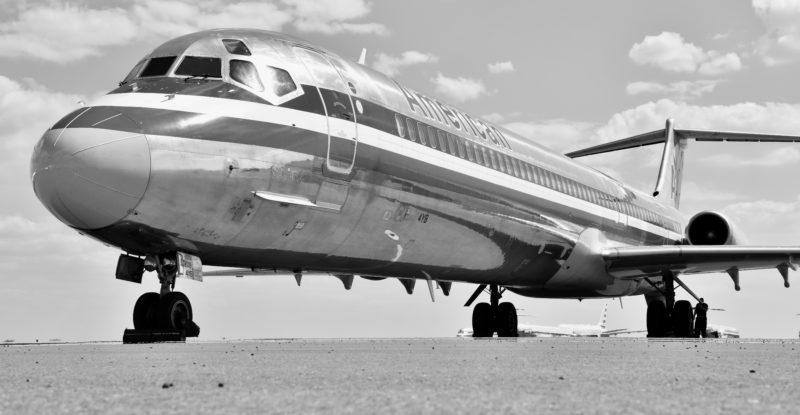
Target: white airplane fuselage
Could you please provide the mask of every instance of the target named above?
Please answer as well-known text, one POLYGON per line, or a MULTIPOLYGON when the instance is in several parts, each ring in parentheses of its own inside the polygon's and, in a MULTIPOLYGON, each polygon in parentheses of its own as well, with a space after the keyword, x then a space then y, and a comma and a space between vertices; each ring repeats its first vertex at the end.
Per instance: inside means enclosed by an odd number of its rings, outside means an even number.
POLYGON ((45 133, 35 148, 31 166, 33 187, 39 199, 60 220, 79 231, 138 257, 180 251, 200 257, 204 265, 334 273, 502 285, 523 296, 572 298, 614 297, 652 292, 650 284, 611 277, 597 252, 606 246, 669 245, 682 240, 685 218, 679 212, 588 167, 404 86, 377 72, 302 41, 276 33, 251 30, 215 30, 183 36, 156 48, 117 89, 64 117, 45 133))

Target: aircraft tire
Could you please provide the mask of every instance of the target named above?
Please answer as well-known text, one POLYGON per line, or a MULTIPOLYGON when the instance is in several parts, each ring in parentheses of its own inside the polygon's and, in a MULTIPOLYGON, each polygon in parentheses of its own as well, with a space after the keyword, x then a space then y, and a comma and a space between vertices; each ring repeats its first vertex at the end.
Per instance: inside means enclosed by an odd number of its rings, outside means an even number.
POLYGON ((672 314, 672 321, 675 337, 688 338, 693 337, 693 322, 694 318, 691 304, 685 300, 680 300, 675 303, 672 314))
POLYGON ((473 337, 492 337, 494 332, 494 314, 491 305, 487 303, 478 303, 473 310, 472 322, 473 330, 473 337))
POLYGON ((518 320, 515 306, 509 302, 505 302, 500 304, 499 305, 495 317, 495 326, 499 337, 518 337, 518 320))
POLYGON ((162 297, 158 305, 158 327, 167 330, 183 331, 188 328, 192 328, 192 317, 193 317, 191 304, 187 296, 180 292, 170 292, 162 297))
POLYGON ((150 330, 156 328, 157 322, 157 315, 160 299, 160 295, 155 292, 148 292, 141 295, 137 300, 134 306, 133 313, 133 319, 134 329, 139 330, 150 330))
POLYGON ((647 328, 648 332, 647 337, 657 338, 658 337, 665 337, 667 330, 667 318, 666 307, 664 303, 657 300, 655 300, 648 303, 647 314, 647 328))

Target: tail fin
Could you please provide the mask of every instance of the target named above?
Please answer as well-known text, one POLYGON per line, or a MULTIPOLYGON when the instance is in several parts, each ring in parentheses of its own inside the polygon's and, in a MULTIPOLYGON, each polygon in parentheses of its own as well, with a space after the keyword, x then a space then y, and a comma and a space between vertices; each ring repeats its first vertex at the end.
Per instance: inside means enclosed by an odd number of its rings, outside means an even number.
POLYGON ((607 318, 607 313, 608 303, 604 303, 604 305, 601 314, 600 320, 598 324, 598 326, 603 330, 607 329, 606 328, 607 318))
POLYGON ((573 158, 638 147, 656 144, 665 143, 658 179, 653 193, 654 197, 660 196, 665 183, 670 183, 663 196, 668 199, 675 208, 679 208, 683 170, 684 155, 687 140, 705 141, 774 142, 800 142, 800 136, 772 134, 714 131, 681 129, 677 130, 673 128, 673 119, 667 119, 664 130, 658 130, 576 151, 567 153, 566 156, 573 158))
POLYGON ((674 119, 667 119, 664 132, 665 138, 665 144, 655 189, 652 196, 657 197, 662 193, 665 181, 669 181, 667 192, 663 197, 667 198, 676 209, 679 209, 683 172, 684 153, 687 145, 687 141, 676 137, 674 129, 674 119))

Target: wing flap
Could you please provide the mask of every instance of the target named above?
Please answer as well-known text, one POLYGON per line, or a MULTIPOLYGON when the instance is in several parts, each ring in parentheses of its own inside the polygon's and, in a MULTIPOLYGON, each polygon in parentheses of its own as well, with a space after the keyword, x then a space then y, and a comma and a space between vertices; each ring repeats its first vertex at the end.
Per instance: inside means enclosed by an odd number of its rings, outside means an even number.
POLYGON ((741 270, 764 269, 789 267, 793 269, 800 260, 800 247, 720 246, 691 246, 679 245, 673 246, 624 247, 605 249, 602 254, 607 266, 608 271, 612 276, 623 279, 638 279, 650 276, 660 275, 667 270, 679 274, 726 272, 732 269, 741 270))

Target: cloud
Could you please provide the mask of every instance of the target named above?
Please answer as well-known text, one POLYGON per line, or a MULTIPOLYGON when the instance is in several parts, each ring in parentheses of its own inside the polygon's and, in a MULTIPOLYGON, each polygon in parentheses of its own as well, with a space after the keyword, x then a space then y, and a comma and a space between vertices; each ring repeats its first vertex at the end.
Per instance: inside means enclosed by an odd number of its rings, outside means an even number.
POLYGON ((654 82, 647 82, 641 81, 629 83, 626 88, 626 92, 630 95, 651 94, 671 96, 681 100, 687 100, 697 98, 707 93, 711 93, 721 81, 719 80, 700 80, 698 81, 683 81, 665 84, 654 82))
POLYGON ((490 122, 497 124, 501 123, 510 118, 514 118, 518 117, 522 114, 518 111, 514 111, 514 112, 503 114, 495 112, 494 113, 486 114, 482 115, 481 118, 490 122))
POLYGON ((29 212, 33 206, 43 213, 43 209, 35 199, 30 185, 29 172, 29 164, 34 145, 45 131, 61 117, 78 107, 77 102, 87 97, 50 91, 28 79, 19 82, 0 75, 0 125, 4 126, 0 132, 0 168, 4 173, 0 178, 0 194, 6 195, 0 207, 0 214, 15 212, 29 212))
POLYGON ((673 117, 676 121, 676 128, 708 129, 781 134, 797 134, 800 129, 800 104, 772 103, 743 103, 728 105, 699 106, 667 99, 662 99, 654 102, 649 102, 613 115, 606 125, 597 130, 596 138, 601 140, 622 138, 663 127, 665 120, 673 117))
POLYGON ((687 203, 691 203, 726 202, 734 201, 744 198, 744 195, 737 193, 722 191, 715 187, 710 187, 703 185, 701 185, 694 181, 684 180, 681 192, 681 198, 682 206, 686 206, 687 203))
POLYGON ((756 14, 766 26, 767 31, 756 43, 756 53, 761 56, 766 65, 774 65, 793 62, 800 60, 800 2, 788 0, 752 0, 752 6, 756 14))
POLYGON ((591 123, 558 119, 549 120, 534 122, 513 122, 504 124, 503 127, 515 132, 535 142, 557 151, 562 152, 571 149, 591 136, 596 125, 591 123))
POLYGON ((709 51, 707 55, 708 59, 699 65, 698 72, 699 74, 712 76, 740 70, 742 66, 740 58, 734 53, 721 54, 721 53, 714 51, 709 51))
POLYGON ((490 72, 494 74, 507 73, 514 72, 515 70, 512 61, 504 61, 500 62, 488 64, 488 68, 490 72))
POLYGON ((783 245, 798 245, 797 235, 800 231, 800 195, 794 201, 780 201, 765 199, 760 200, 734 203, 725 207, 721 210, 734 223, 742 229, 747 229, 746 235, 750 244, 783 245))
POLYGON ((755 156, 751 154, 746 156, 729 154, 718 154, 704 158, 702 162, 723 166, 730 166, 745 167, 749 166, 766 167, 774 167, 800 164, 800 150, 798 150, 796 144, 791 144, 775 149, 763 155, 755 156))
POLYGON ((680 34, 672 32, 663 32, 656 36, 646 36, 642 42, 634 44, 629 52, 629 57, 637 64, 655 66, 667 71, 686 73, 693 73, 697 72, 704 75, 716 75, 741 69, 741 61, 735 53, 722 54, 716 51, 705 51, 701 48, 691 43, 687 43, 680 34))
POLYGON ((476 99, 489 93, 485 85, 482 81, 464 77, 450 78, 438 72, 436 77, 431 79, 434 84, 435 92, 446 99, 461 103, 476 99))
POLYGON ((389 31, 384 25, 369 22, 361 23, 352 21, 369 15, 371 4, 363 0, 323 1, 297 0, 283 0, 271 3, 252 1, 229 3, 219 0, 196 2, 185 0, 134 0, 123 7, 93 8, 82 5, 65 4, 37 1, 23 2, 11 20, 0 22, 0 57, 39 59, 54 62, 65 63, 101 54, 104 48, 126 45, 134 41, 149 40, 163 40, 196 31, 221 27, 246 27, 270 30, 280 30, 289 23, 301 31, 329 34, 348 33, 386 35, 389 31))
POLYGON ((370 4, 363 0, 281 0, 292 8, 292 14, 296 20, 295 25, 299 30, 309 32, 317 32, 327 34, 332 34, 345 32, 361 34, 371 34, 384 35, 388 34, 388 30, 384 25, 376 23, 349 23, 348 21, 365 17, 370 13, 370 4))
POLYGON ((425 53, 411 50, 413 51, 404 51, 400 56, 397 57, 382 53, 376 54, 375 63, 371 66, 375 69, 391 77, 393 77, 399 74, 401 69, 409 66, 427 63, 433 63, 438 61, 438 57, 432 54, 425 53))
POLYGON ((15 21, 0 23, 0 56, 11 57, 32 57, 57 62, 67 62, 99 54, 102 48, 128 43, 136 37, 138 27, 126 14, 125 10, 118 8, 96 10, 81 8, 69 4, 55 5, 51 7, 36 7, 22 10, 15 21))

